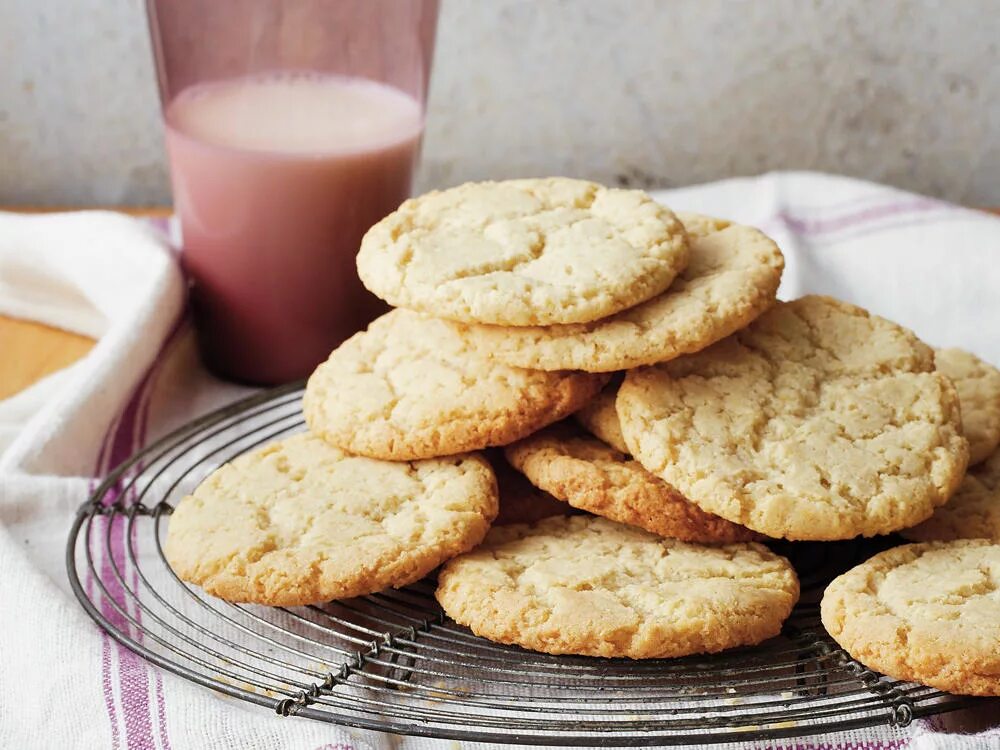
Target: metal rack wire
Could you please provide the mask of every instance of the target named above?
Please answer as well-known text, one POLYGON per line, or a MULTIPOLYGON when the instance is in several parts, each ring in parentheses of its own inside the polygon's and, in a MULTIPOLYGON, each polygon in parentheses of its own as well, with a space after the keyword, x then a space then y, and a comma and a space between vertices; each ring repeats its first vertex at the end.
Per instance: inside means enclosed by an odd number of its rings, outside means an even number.
POLYGON ((657 745, 783 737, 892 723, 904 726, 916 717, 960 708, 971 700, 880 676, 853 660, 828 637, 819 622, 818 603, 823 586, 834 575, 875 552, 876 542, 782 545, 800 572, 804 596, 779 637, 755 648, 674 660, 632 661, 546 655, 491 643, 444 618, 433 597, 433 582, 321 606, 274 608, 230 604, 179 581, 165 561, 161 545, 173 506, 215 467, 260 444, 304 429, 300 409, 301 383, 257 395, 199 419, 142 451, 109 475, 80 509, 69 537, 66 560, 73 590, 88 614, 117 640, 163 668, 226 695, 268 707, 280 714, 405 734, 469 740, 551 745, 657 745))

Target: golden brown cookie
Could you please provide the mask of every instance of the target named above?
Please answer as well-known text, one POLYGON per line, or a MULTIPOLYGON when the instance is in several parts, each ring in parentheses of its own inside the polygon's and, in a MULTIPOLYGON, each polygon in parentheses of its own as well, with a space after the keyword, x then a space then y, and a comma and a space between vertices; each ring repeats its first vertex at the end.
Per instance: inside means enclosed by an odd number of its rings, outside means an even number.
POLYGON ((679 219, 641 190, 608 189, 595 183, 564 178, 472 183, 410 199, 366 233, 357 258, 358 273, 367 288, 391 304, 458 321, 523 326, 592 321, 640 303, 664 291, 688 262, 687 238, 679 219))
POLYGON ((647 471, 636 461, 568 423, 561 423, 549 427, 507 447, 504 452, 511 465, 525 475, 531 483, 572 506, 618 522, 636 526, 658 535, 690 542, 718 544, 760 540, 761 535, 701 510, 672 487, 647 471))
POLYGON ((969 466, 974 465, 984 460, 1000 446, 1000 371, 972 354, 959 349, 938 349, 935 354, 936 369, 951 379, 956 387, 960 400, 964 433, 970 444, 969 466))
POLYGON ((303 402, 304 415, 310 429, 338 447, 355 454, 391 460, 408 460, 448 455, 512 442, 575 411, 601 388, 605 379, 591 374, 572 372, 540 372, 511 367, 485 357, 467 338, 443 322, 404 310, 394 310, 373 322, 366 331, 349 338, 310 376, 303 402))
POLYGON ((179 503, 170 518, 165 549, 167 559, 178 576, 226 600, 278 606, 293 606, 361 595, 417 581, 446 560, 477 545, 483 538, 497 512, 497 492, 493 471, 483 457, 474 454, 407 463, 393 463, 349 455, 311 434, 299 434, 247 453, 220 467, 179 503))
POLYGON ((773 304, 785 261, 775 243, 757 229, 695 214, 680 215, 688 231, 691 253, 687 268, 666 291, 644 303, 587 324, 526 327, 469 325, 483 349, 509 364, 547 370, 576 369, 606 373, 667 360, 704 348, 745 326, 773 304))
POLYGON ((958 489, 946 504, 936 509, 930 518, 911 528, 902 530, 900 534, 911 541, 942 541, 979 538, 1000 542, 1000 448, 984 462, 969 469, 958 489))
POLYGON ((701 352, 628 373, 615 402, 626 444, 636 459, 705 510, 770 536, 798 540, 829 540, 888 533, 921 522, 952 495, 964 474, 968 449, 962 433, 957 393, 949 379, 934 370, 933 352, 905 328, 832 298, 813 296, 777 305, 747 328, 701 352))
POLYGON ((573 415, 577 422, 587 431, 608 445, 623 453, 630 453, 621 431, 620 421, 618 417, 615 404, 617 396, 623 377, 614 377, 600 392, 573 415))
POLYGON ((560 501, 533 485, 519 472, 512 468, 504 457, 500 449, 488 451, 488 457, 496 475, 499 495, 499 511, 493 525, 503 525, 533 523, 547 517, 566 515, 569 510, 566 503, 560 501))
POLYGON ((835 579, 828 585, 821 603, 821 619, 828 632, 850 655, 868 667, 898 679, 919 682, 951 693, 1000 696, 1000 545, 983 540, 956 541, 906 545, 885 551, 835 579))
POLYGON ((536 524, 494 527, 481 547, 446 564, 440 572, 436 597, 450 618, 491 640, 554 654, 577 654, 608 657, 655 658, 719 651, 736 646, 755 644, 778 634, 799 596, 796 574, 787 560, 754 543, 709 547, 661 538, 638 529, 591 516, 545 518, 536 524))

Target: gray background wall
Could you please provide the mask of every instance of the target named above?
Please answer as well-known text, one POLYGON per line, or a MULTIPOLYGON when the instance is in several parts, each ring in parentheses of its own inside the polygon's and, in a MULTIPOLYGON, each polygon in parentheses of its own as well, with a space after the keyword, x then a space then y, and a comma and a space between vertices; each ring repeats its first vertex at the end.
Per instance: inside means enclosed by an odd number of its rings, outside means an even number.
MULTIPOLYGON (((1000 0, 443 0, 420 187, 448 185, 468 179, 558 173, 640 186, 670 186, 778 168, 811 168, 862 176, 973 205, 1000 205, 1000 0)), ((170 201, 143 9, 139 0, 0 0, 0 203, 73 204, 95 203, 152 204, 170 201)))

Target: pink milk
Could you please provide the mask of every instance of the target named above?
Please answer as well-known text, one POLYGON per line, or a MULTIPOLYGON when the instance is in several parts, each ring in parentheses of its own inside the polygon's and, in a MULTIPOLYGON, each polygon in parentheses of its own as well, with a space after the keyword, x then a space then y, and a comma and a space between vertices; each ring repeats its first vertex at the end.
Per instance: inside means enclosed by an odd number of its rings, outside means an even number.
POLYGON ((356 274, 355 257, 364 231, 407 198, 423 127, 422 107, 415 99, 397 89, 370 80, 313 73, 275 73, 194 85, 178 94, 166 108, 167 138, 176 207, 182 222, 184 264, 193 281, 193 301, 203 356, 210 367, 226 377, 259 384, 275 384, 307 376, 337 345, 386 309, 383 304, 363 288, 356 274))

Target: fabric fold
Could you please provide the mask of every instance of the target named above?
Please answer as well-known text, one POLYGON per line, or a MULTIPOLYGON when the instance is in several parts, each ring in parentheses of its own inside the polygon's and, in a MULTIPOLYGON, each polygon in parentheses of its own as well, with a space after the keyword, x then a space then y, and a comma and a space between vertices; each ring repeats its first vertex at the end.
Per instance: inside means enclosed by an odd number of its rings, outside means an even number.
POLYGON ((93 472, 95 452, 103 434, 152 363, 182 311, 185 294, 182 272, 161 233, 147 223, 108 211, 29 216, 0 213, 0 313, 27 319, 98 338, 94 350, 74 367, 31 395, 38 399, 33 413, 0 457, 0 474, 19 473, 85 477, 93 472))

